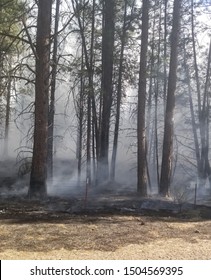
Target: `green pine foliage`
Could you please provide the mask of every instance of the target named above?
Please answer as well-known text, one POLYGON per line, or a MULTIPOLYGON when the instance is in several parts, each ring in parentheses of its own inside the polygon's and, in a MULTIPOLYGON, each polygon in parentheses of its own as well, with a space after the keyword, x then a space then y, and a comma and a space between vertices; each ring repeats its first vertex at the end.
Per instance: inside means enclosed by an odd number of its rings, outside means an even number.
POLYGON ((16 36, 20 33, 21 29, 21 24, 22 18, 24 14, 24 3, 19 0, 0 0, 0 52, 7 53, 11 51, 13 51, 13 44, 16 40, 16 36))

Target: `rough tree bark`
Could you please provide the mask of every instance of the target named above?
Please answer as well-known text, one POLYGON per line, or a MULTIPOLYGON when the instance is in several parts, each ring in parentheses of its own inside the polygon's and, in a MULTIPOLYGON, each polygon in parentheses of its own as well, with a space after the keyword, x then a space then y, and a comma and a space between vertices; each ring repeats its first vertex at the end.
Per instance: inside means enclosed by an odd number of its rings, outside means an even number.
POLYGON ((59 16, 60 4, 60 0, 57 0, 56 5, 55 23, 54 30, 53 54, 52 61, 51 82, 50 103, 49 107, 48 126, 48 178, 52 180, 53 174, 53 155, 54 129, 54 125, 55 105, 55 96, 56 84, 57 68, 58 60, 57 56, 58 48, 58 36, 59 16))
POLYGON ((100 125, 101 129, 100 134, 101 132, 100 139, 100 149, 98 167, 98 181, 107 181, 109 178, 109 165, 108 163, 109 145, 110 117, 111 113, 112 99, 113 85, 112 87, 113 65, 113 60, 114 38, 114 26, 115 0, 104 0, 103 5, 103 21, 102 44, 102 110, 101 123, 100 125))
POLYGON ((142 24, 141 45, 140 66, 139 77, 138 100, 138 117, 137 126, 138 146, 138 150, 137 157, 138 163, 137 176, 138 181, 137 190, 141 196, 147 196, 147 172, 146 149, 146 131, 145 118, 146 96, 146 82, 147 60, 148 37, 149 21, 149 0, 143 0, 142 13, 142 24))
POLYGON ((37 0, 38 6, 37 31, 36 44, 36 72, 35 95, 35 112, 34 135, 34 140, 33 153, 31 174, 30 178, 29 197, 37 197, 41 198, 47 195, 47 190, 46 186, 47 168, 47 151, 48 129, 49 88, 50 66, 50 42, 51 24, 52 0, 37 0))
POLYGON ((165 117, 164 134, 162 158, 161 174, 159 193, 163 196, 169 196, 169 190, 171 179, 172 171, 173 149, 174 122, 175 95, 177 74, 177 55, 178 49, 180 17, 181 4, 182 0, 174 0, 173 19, 173 24, 171 36, 171 48, 170 65, 168 83, 166 107, 165 117))

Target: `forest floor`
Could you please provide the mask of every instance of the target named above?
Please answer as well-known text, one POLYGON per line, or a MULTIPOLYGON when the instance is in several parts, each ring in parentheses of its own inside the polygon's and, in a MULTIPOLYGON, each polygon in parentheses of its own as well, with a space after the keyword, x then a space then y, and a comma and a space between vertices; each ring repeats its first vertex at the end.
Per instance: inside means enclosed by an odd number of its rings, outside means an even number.
POLYGON ((0 259, 105 259, 164 259, 168 260, 173 259, 211 259, 211 208, 203 206, 193 207, 177 211, 170 209, 146 209, 138 207, 140 203, 139 199, 134 196, 129 198, 119 197, 104 199, 91 199, 85 203, 82 199, 71 199, 67 200, 53 197, 41 202, 22 199, 16 197, 4 198, 0 198, 0 259))

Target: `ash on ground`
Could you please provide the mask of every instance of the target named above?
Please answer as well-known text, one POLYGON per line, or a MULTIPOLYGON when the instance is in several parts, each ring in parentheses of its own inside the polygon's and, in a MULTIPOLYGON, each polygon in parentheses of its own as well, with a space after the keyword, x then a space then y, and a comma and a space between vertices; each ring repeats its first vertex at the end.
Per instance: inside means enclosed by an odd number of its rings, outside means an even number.
POLYGON ((81 182, 78 186, 76 181, 69 181, 67 180, 65 184, 59 184, 59 181, 56 181, 52 188, 48 187, 48 197, 42 201, 34 200, 34 201, 27 199, 27 195, 29 182, 29 177, 19 178, 18 179, 14 176, 8 176, 0 178, 0 211, 1 217, 8 209, 12 209, 12 214, 23 211, 23 216, 27 211, 35 215, 39 214, 54 215, 83 214, 120 214, 143 215, 164 215, 168 216, 179 215, 188 211, 194 210, 201 207, 208 208, 211 216, 211 201, 206 197, 197 197, 197 200, 193 196, 190 200, 175 199, 175 197, 163 198, 155 194, 146 198, 142 198, 138 196, 135 186, 125 185, 117 183, 110 183, 90 188, 86 188, 85 182, 81 182))

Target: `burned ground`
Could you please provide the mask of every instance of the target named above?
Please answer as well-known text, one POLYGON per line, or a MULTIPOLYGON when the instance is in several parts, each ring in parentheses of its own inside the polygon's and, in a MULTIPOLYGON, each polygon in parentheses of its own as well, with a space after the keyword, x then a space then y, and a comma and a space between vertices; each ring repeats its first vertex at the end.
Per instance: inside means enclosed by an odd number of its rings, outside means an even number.
POLYGON ((4 162, 5 169, 1 172, 0 189, 0 259, 211 259, 211 207, 207 206, 194 205, 181 200, 177 203, 173 200, 154 197, 143 199, 139 198, 134 190, 128 185, 109 185, 101 186, 97 189, 88 190, 88 196, 84 197, 86 192, 84 188, 74 187, 74 180, 70 181, 63 171, 61 178, 59 176, 53 189, 49 191, 49 197, 41 201, 27 199, 27 178, 17 178, 17 172, 10 162, 7 166, 4 162))
POLYGON ((18 197, 1 197, 0 202, 0 259, 7 259, 210 259, 211 255, 211 208, 203 206, 183 205, 183 209, 177 205, 173 207, 169 201, 163 203, 159 200, 155 203, 156 199, 141 200, 135 196, 105 195, 95 197, 91 196, 86 202, 83 198, 62 199, 58 197, 51 197, 41 201, 34 201, 18 197), (147 205, 153 205, 152 209, 147 209, 147 205))

